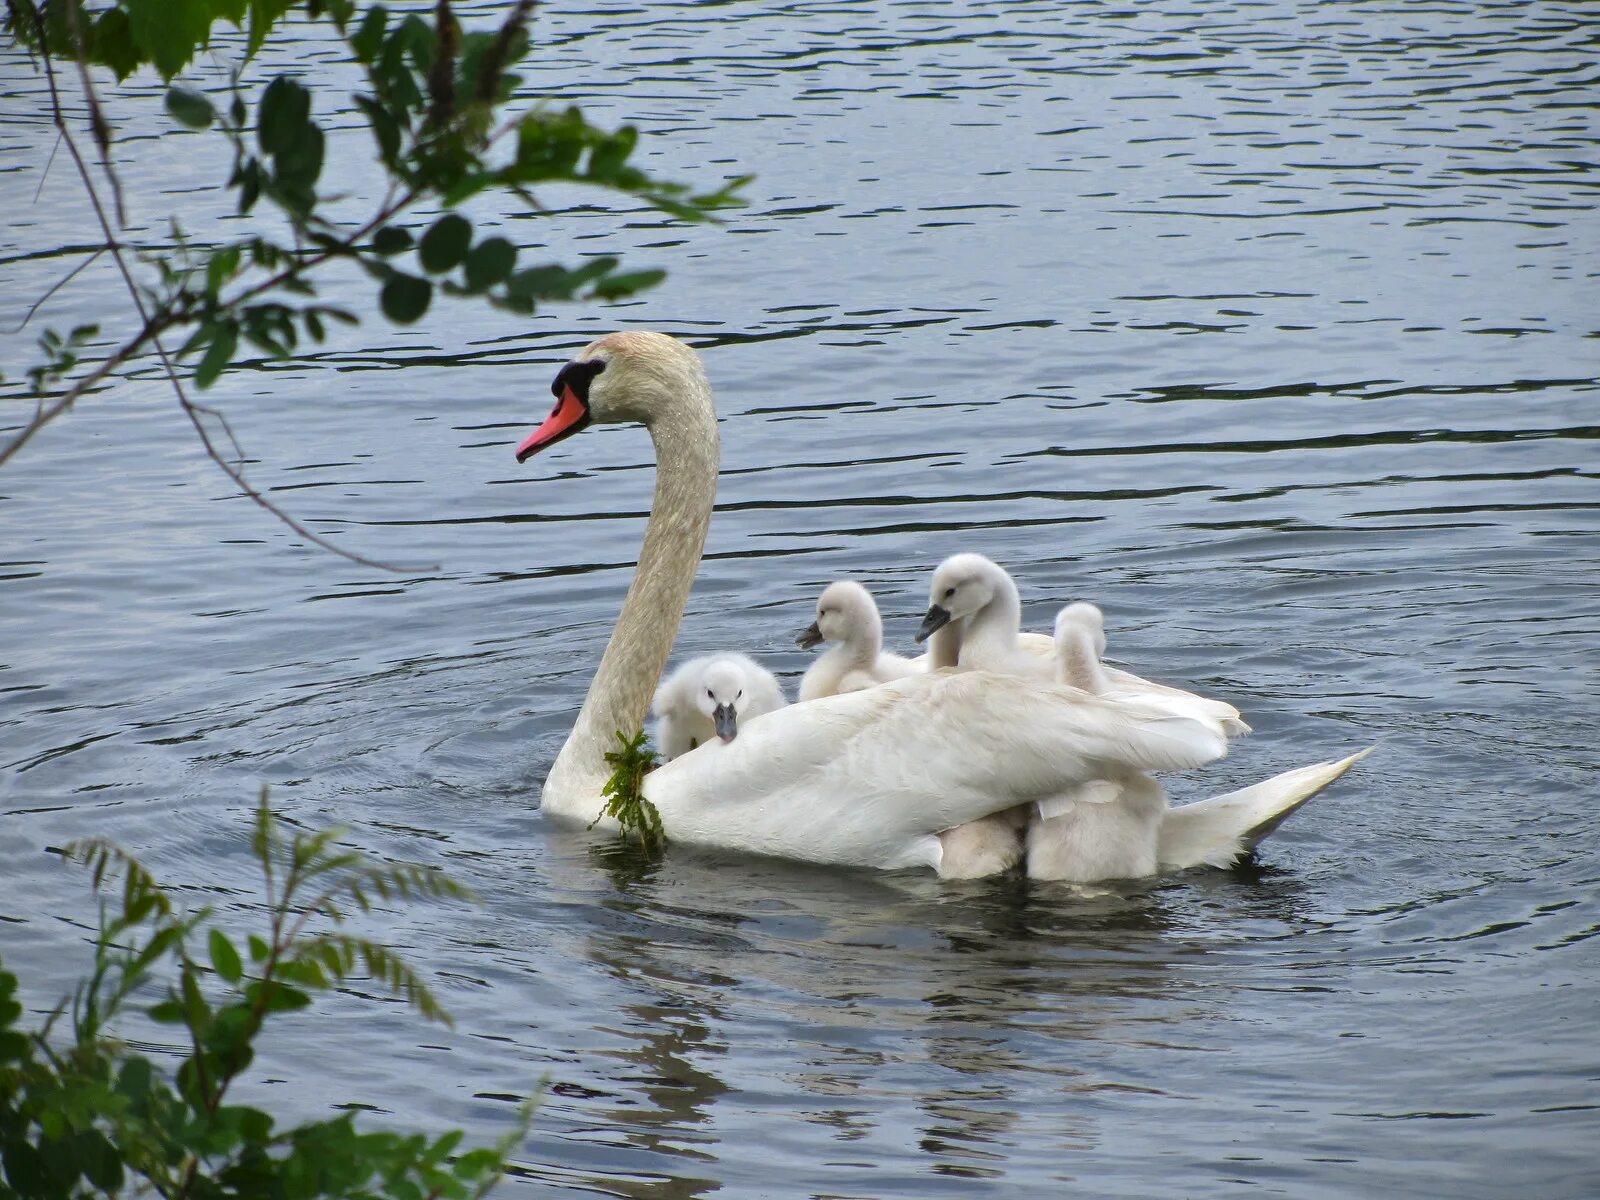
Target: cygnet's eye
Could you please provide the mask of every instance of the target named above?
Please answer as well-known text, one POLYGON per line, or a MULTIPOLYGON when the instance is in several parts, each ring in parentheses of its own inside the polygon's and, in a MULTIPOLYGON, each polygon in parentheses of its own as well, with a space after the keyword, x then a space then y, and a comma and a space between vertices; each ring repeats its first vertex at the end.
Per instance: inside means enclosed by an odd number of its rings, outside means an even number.
POLYGON ((947 599, 952 598, 957 590, 953 587, 945 589, 944 598, 947 599))
POLYGON ((709 698, 715 699, 714 693, 712 689, 706 688, 706 693, 709 698))
POLYGON ((742 689, 737 692, 735 698, 736 700, 742 698, 742 689))

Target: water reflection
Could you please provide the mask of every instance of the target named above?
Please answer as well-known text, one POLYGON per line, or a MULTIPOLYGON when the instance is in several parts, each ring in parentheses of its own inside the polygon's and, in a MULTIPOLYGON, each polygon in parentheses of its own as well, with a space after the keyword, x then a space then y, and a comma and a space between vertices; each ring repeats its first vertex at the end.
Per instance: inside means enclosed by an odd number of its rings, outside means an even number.
POLYGON ((618 1008, 596 1027, 618 1043, 584 1056, 599 1085, 557 1084, 558 1095, 594 1097, 567 1136, 603 1136, 625 1167, 625 1195, 696 1195, 728 1176, 692 1165, 723 1162, 729 1132, 772 1103, 796 1111, 834 1142, 900 1145, 884 1180, 893 1191, 915 1178, 1000 1179, 1040 1134, 1034 1113, 1042 1095, 1085 1097, 1049 1121, 1050 1146, 1093 1149, 1103 1136, 1094 1098, 1103 1095, 1167 1095, 1161 1084, 1111 1067, 1125 1049, 1184 1045, 1207 1023, 1223 1019, 1235 998, 1213 986, 1200 996, 1192 987, 1221 925, 1248 928, 1257 939, 1284 935, 1303 920, 1293 876, 1250 865, 1207 881, 1202 916, 1173 912, 1170 897, 1188 894, 1188 883, 1077 889, 1012 878, 961 884, 739 859, 681 849, 654 863, 633 849, 552 830, 561 853, 552 883, 560 894, 567 867, 574 887, 601 897, 584 922, 582 953, 610 984, 618 1008), (607 874, 613 887, 597 894, 586 870, 607 874))

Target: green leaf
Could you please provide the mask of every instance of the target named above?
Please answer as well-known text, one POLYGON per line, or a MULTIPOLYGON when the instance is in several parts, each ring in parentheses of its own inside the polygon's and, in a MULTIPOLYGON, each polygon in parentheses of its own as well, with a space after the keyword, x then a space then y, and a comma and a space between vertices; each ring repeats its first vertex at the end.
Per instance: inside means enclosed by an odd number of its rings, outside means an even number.
POLYGON ((514 297, 532 299, 569 299, 574 291, 570 273, 563 268, 554 264, 533 268, 529 268, 516 272, 508 284, 508 291, 514 297))
POLYGON ((203 129, 209 127, 215 119, 215 110, 210 100, 203 93, 180 87, 171 87, 166 94, 166 108, 175 119, 192 129, 203 129))
POLYGON ((400 253, 412 246, 414 239, 409 231, 400 226, 388 225, 377 230, 373 237, 372 248, 375 253, 387 257, 400 253))
POLYGON ((312 1002, 310 997, 304 992, 280 983, 267 983, 252 981, 245 988, 246 1000, 252 1004, 260 1003, 266 1013, 301 1010, 312 1002))
POLYGON ((217 325, 206 351, 195 368, 194 381, 197 387, 205 389, 212 385, 225 367, 231 362, 237 348, 238 334, 237 326, 231 323, 217 325))
POLYGON ((92 60, 111 69, 120 83, 144 62, 135 43, 127 13, 121 8, 111 8, 102 13, 94 23, 90 39, 92 60))
POLYGON ((380 303, 383 311, 390 320, 400 324, 409 324, 421 318, 428 309, 432 294, 432 285, 428 280, 396 272, 384 285, 380 294, 380 303))
POLYGON ((70 1189, 55 1187, 47 1171, 45 1161, 40 1152, 26 1141, 8 1139, 4 1157, 5 1176, 17 1193, 26 1196, 53 1196, 59 1194, 70 1194, 70 1189))
POLYGON ((436 221, 423 236, 419 245, 419 257, 423 267, 430 273, 439 274, 450 270, 463 261, 471 242, 472 226, 466 218, 456 213, 447 213, 436 221))
POLYGON ((185 961, 180 972, 180 986, 184 1020, 191 1030, 198 1034, 205 1030, 211 1018, 211 1010, 200 988, 193 969, 189 962, 185 961))
POLYGON ((239 954, 227 937, 220 929, 213 928, 208 935, 208 947, 213 968, 222 979, 231 984, 237 984, 242 976, 242 964, 239 954))
POLYGON ((276 155, 293 152, 296 144, 304 134, 309 121, 310 107, 310 94, 293 76, 279 75, 272 80, 264 91, 259 105, 257 129, 258 140, 263 151, 276 155))
POLYGON ((135 45, 157 69, 165 80, 169 80, 193 59, 196 52, 207 44, 213 16, 208 0, 120 0, 128 14, 131 36, 135 45))
POLYGON ((236 244, 223 247, 213 253, 207 265, 207 294, 215 297, 224 283, 231 279, 238 270, 243 248, 236 244))
POLYGON ((602 300, 614 300, 631 295, 654 286, 666 277, 666 271, 658 269, 652 269, 610 275, 596 282, 591 290, 593 296, 602 300))
POLYGON ((373 97, 365 95, 355 95, 355 101, 365 114, 378 144, 380 159, 392 168, 397 165, 401 144, 401 122, 385 107, 373 97))
POLYGON ((26 1035, 8 1031, 0 1033, 0 1064, 25 1061, 29 1056, 30 1044, 26 1035))
POLYGON ((266 941, 257 935, 252 934, 247 937, 251 957, 254 962, 262 962, 267 959, 270 949, 266 941))
POLYGON ((371 63, 381 48, 388 17, 387 9, 381 4, 374 4, 366 13, 358 30, 349 40, 351 48, 358 60, 363 63, 371 63))
POLYGON ((147 1010, 147 1015, 154 1021, 161 1024, 181 1024, 184 1019, 184 1010, 182 1005, 175 1000, 168 1000, 152 1006, 147 1010))
POLYGON ((646 733, 641 729, 630 738, 619 731, 615 733, 620 748, 603 756, 614 771, 601 790, 606 802, 590 827, 606 815, 616 818, 622 834, 635 833, 643 850, 650 854, 660 853, 666 846, 667 840, 657 808, 643 793, 643 777, 657 766, 657 755, 649 744, 646 733))
POLYGON ((154 1071, 150 1060, 140 1057, 130 1057, 124 1061, 118 1076, 116 1091, 134 1104, 138 1108, 143 1108, 148 1101, 154 1081, 154 1071))
POLYGON ((308 184, 315 182, 323 166, 325 150, 325 136, 319 124, 309 118, 302 127, 300 135, 292 145, 275 155, 280 177, 286 180, 308 184))
POLYGON ((252 58, 258 53, 273 25, 293 6, 294 0, 249 0, 249 35, 246 54, 246 58, 252 58))
POLYGON ((123 1180, 122 1154, 99 1130, 88 1130, 74 1140, 77 1160, 83 1174, 102 1194, 113 1195, 121 1188, 123 1180))
POLYGON ((510 241, 502 237, 489 237, 474 246, 465 261, 465 275, 467 288, 473 292, 481 292, 507 278, 515 266, 517 249, 510 241))

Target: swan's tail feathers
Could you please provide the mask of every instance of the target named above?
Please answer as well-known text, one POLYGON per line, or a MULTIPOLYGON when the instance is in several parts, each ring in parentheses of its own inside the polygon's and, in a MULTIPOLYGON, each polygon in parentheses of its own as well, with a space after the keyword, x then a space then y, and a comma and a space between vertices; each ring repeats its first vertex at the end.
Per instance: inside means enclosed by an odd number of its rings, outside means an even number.
POLYGON ((1159 860, 1166 869, 1182 869, 1202 865, 1225 867, 1257 845, 1303 805, 1373 751, 1373 746, 1342 759, 1293 769, 1243 789, 1169 810, 1163 819, 1159 836, 1159 860))

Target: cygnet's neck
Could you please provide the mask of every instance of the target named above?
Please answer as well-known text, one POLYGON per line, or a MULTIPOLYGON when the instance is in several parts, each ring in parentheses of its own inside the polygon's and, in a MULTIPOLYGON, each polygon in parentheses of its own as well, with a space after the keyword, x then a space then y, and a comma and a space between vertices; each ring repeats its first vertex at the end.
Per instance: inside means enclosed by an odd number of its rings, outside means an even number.
MULTIPOLYGON (((609 770, 603 756, 616 748, 618 731, 628 737, 641 728, 671 650, 704 547, 714 503, 719 459, 719 438, 710 388, 701 370, 671 372, 672 385, 652 400, 647 424, 655 449, 657 467, 653 501, 635 573, 612 635, 571 732, 557 758, 545 786, 545 805, 560 808, 591 807, 609 770)), ((594 813, 574 812, 586 819, 594 813)))
POLYGON ((1084 627, 1057 631, 1056 650, 1061 681, 1088 692, 1101 693, 1106 690, 1108 682, 1100 659, 1096 651, 1092 634, 1084 627))
POLYGON ((875 612, 858 614, 850 629, 848 637, 840 644, 841 658, 847 658, 851 666, 870 667, 876 663, 882 651, 882 622, 875 612))
POLYGON ((989 601, 966 619, 960 642, 959 659, 961 667, 1003 670, 1013 666, 1020 653, 1018 643, 1021 621, 1020 599, 1015 585, 1008 576, 1001 574, 994 579, 994 594, 989 601))

